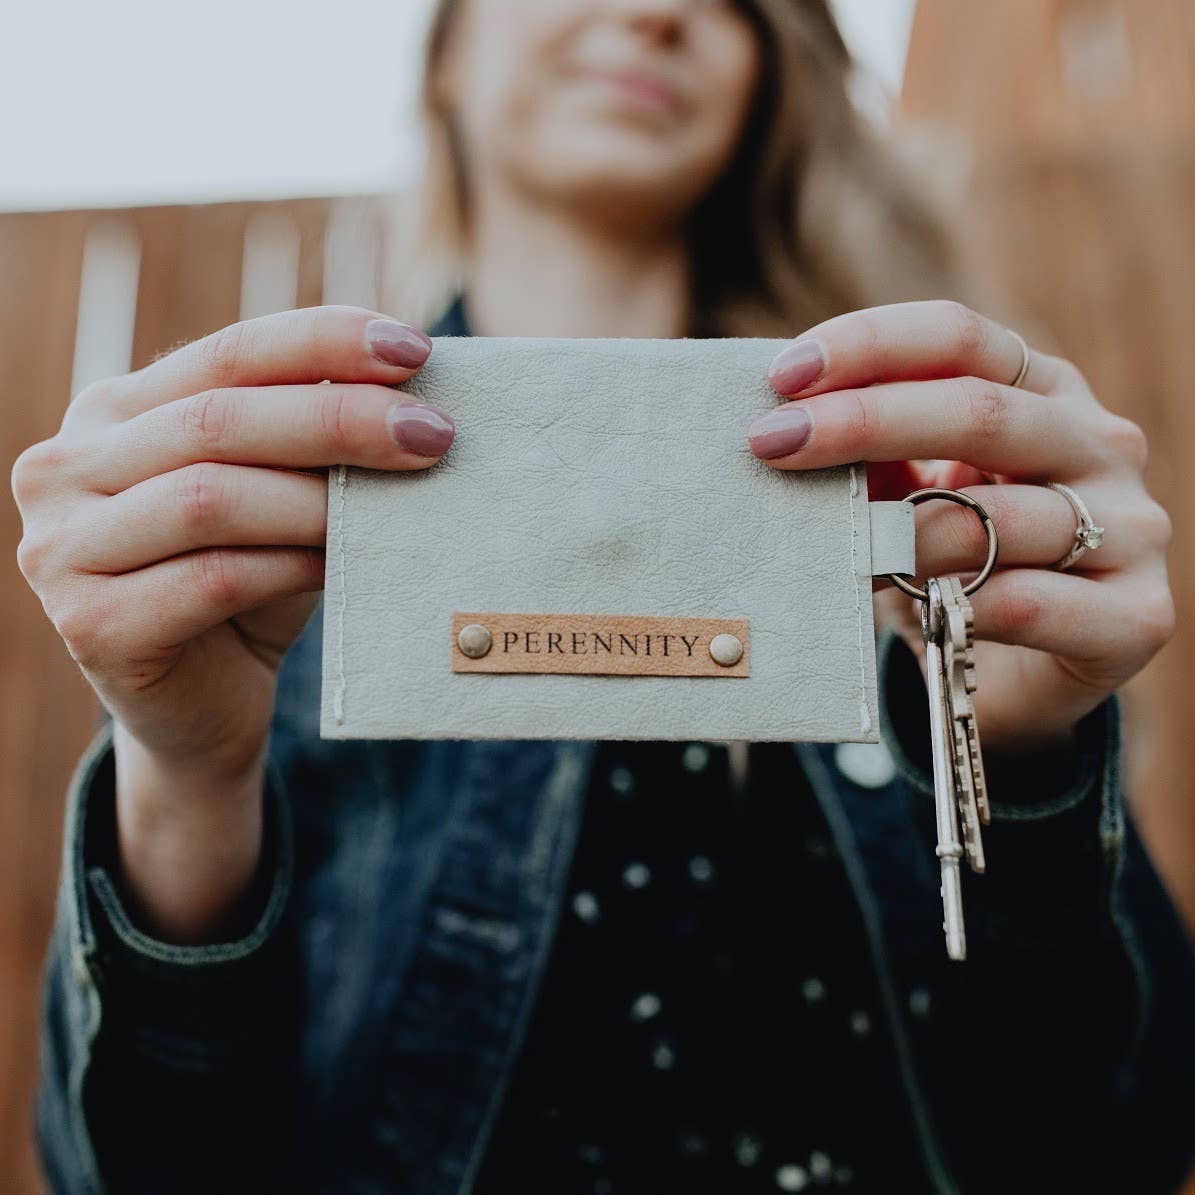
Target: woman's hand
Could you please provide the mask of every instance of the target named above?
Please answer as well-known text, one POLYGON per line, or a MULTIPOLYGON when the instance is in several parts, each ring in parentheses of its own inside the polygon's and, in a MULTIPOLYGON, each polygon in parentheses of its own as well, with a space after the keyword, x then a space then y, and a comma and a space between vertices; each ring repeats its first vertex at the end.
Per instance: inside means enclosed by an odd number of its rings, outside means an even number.
MULTIPOLYGON (((56 435, 23 451, 12 470, 12 487, 25 524, 17 561, 73 657, 114 719, 121 847, 132 870, 147 839, 178 841, 183 826, 199 834, 196 818, 219 818, 223 836, 212 826, 213 849, 237 850, 234 871, 255 860, 261 786, 279 660, 311 616, 324 582, 328 466, 341 463, 390 470, 423 469, 438 460, 454 436, 451 418, 388 388, 408 380, 426 360, 432 344, 422 333, 369 311, 343 306, 291 311, 230 326, 167 355, 139 371, 94 384, 74 398, 56 435)), ((182 928, 198 897, 172 878, 178 907, 158 919, 182 928)), ((202 889, 202 845, 172 861, 202 889)))
MULTIPOLYGON (((1146 441, 1139 427, 1100 406, 1079 370, 1067 360, 1034 351, 1020 388, 1010 386, 1022 362, 1019 344, 1005 327, 950 301, 899 304, 848 313, 812 328, 775 358, 768 376, 775 390, 789 401, 755 420, 748 432, 753 453, 779 469, 812 469, 866 460, 871 498, 896 499, 923 485, 966 490, 989 511, 1000 537, 999 568, 973 597, 979 685, 975 703, 985 746, 1013 751, 1067 740, 1076 722, 1144 666, 1174 632, 1174 605, 1167 581, 1165 551, 1171 535, 1170 519, 1143 487, 1146 441), (1044 483, 1065 482, 1085 501, 1096 523, 1106 528, 1103 544, 1063 572, 1051 568, 1073 545, 1077 517, 1067 500, 1044 483)), ((984 561, 987 540, 976 516, 955 504, 932 502, 917 507, 917 562, 920 576, 975 575, 984 561)), ((892 590, 900 600, 899 630, 922 656, 915 602, 892 590)))

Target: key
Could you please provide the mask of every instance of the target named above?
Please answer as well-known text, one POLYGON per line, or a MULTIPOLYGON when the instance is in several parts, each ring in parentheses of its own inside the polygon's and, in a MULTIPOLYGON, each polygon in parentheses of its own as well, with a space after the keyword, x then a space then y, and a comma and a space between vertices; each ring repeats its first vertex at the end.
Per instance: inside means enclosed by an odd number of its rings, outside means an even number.
POLYGON ((976 777, 971 755, 971 739, 968 731, 973 727, 974 707, 966 682, 968 641, 966 615, 961 583, 955 577, 939 580, 943 597, 943 636, 942 649, 946 702, 950 717, 950 740, 963 845, 968 864, 975 873, 983 873, 985 867, 976 777))
POLYGON ((943 667, 944 607, 939 580, 931 578, 926 583, 927 601, 922 604, 921 617, 927 667, 937 835, 936 853, 940 863, 945 935, 948 957, 954 960, 965 960, 966 951, 961 892, 960 860, 964 850, 959 841, 958 805, 952 743, 953 719, 947 707, 946 680, 943 667))
POLYGON ((990 825, 990 807, 983 764, 974 703, 977 681, 974 663, 974 613, 970 601, 963 593, 963 585, 957 577, 952 577, 949 582, 955 598, 964 615, 964 646, 960 693, 965 689, 966 697, 966 714, 964 730, 967 741, 967 753, 970 763, 975 800, 980 820, 983 825, 990 825))
MULTIPOLYGON (((921 602, 920 616, 926 655, 926 678, 929 695, 936 825, 947 954, 956 961, 967 957, 962 912, 962 876, 960 862, 965 854, 976 873, 986 869, 980 827, 990 823, 990 807, 980 748, 973 695, 976 690, 973 613, 967 594, 958 578, 931 578, 920 589, 903 574, 889 573, 889 578, 899 590, 921 602)), ((989 579, 997 565, 999 547, 996 529, 987 511, 968 494, 929 486, 905 496, 911 506, 933 499, 945 499, 969 508, 982 523, 988 543, 986 562, 966 588, 973 593, 989 579)))

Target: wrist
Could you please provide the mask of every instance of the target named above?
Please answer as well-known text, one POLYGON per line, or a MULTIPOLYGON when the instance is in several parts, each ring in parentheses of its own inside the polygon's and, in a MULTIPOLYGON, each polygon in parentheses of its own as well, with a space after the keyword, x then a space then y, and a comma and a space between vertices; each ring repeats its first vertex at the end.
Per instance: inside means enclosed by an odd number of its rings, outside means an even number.
POLYGON ((262 849, 265 748, 247 768, 231 770, 177 764, 157 758, 117 723, 113 732, 116 783, 115 798, 117 845, 122 886, 137 918, 148 934, 179 943, 199 943, 229 936, 238 918, 241 899, 251 887, 262 849))

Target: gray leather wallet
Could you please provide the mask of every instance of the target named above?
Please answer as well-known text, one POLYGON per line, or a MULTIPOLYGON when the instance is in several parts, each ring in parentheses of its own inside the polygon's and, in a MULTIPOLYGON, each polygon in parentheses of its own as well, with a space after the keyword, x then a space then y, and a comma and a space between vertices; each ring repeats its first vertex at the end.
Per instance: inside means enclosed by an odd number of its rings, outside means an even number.
POLYGON ((340 466, 330 469, 320 732, 323 738, 564 738, 878 741, 878 717, 871 575, 914 572, 913 509, 908 503, 868 503, 862 466, 804 472, 775 470, 752 456, 745 435, 752 418, 778 404, 765 372, 784 341, 757 339, 437 339, 429 362, 405 390, 452 413, 457 438, 440 463, 408 474, 340 466))

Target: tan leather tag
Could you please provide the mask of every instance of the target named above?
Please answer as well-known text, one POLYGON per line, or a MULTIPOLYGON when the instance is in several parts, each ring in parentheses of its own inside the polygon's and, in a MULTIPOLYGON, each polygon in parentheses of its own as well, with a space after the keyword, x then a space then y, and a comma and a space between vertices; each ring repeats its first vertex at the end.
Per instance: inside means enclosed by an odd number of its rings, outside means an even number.
POLYGON ((638 676, 674 676, 749 677, 748 619, 730 619, 578 614, 454 612, 452 622, 452 668, 454 672, 486 673, 591 674, 638 676))

